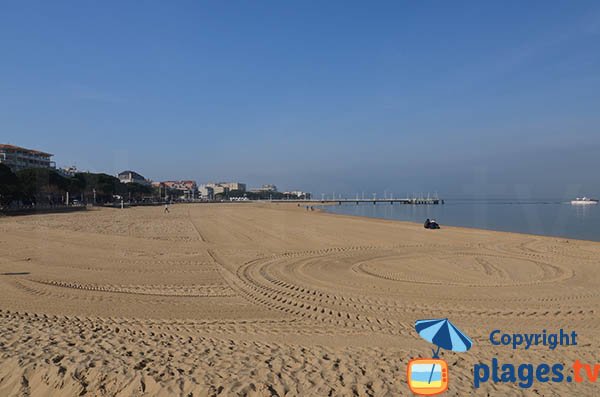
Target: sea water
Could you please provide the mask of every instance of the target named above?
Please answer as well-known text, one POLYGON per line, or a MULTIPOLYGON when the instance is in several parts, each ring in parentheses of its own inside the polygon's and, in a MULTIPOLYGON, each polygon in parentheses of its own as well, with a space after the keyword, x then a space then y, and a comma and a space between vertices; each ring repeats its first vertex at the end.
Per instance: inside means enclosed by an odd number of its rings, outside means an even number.
POLYGON ((419 205, 380 203, 375 205, 371 203, 346 203, 339 205, 323 206, 324 210, 333 213, 423 223, 427 218, 436 220, 442 226, 446 225, 476 228, 578 239, 600 241, 600 204, 594 205, 571 205, 569 201, 553 200, 534 200, 530 201, 508 200, 445 200, 445 204, 433 205, 419 205))

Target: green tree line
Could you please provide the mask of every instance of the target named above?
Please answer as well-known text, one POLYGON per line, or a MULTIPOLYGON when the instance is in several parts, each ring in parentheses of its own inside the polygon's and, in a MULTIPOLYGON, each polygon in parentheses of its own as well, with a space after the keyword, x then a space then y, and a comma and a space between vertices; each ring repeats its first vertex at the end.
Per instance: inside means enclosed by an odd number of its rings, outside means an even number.
POLYGON ((134 183, 126 184, 121 183, 118 178, 107 174, 99 173, 78 173, 71 177, 66 177, 51 169, 41 168, 24 169, 14 173, 5 164, 0 164, 0 205, 5 206, 18 202, 25 204, 48 204, 55 205, 64 203, 68 191, 70 199, 77 199, 87 203, 94 203, 94 196, 97 203, 106 203, 113 202, 115 194, 127 200, 140 200, 146 196, 153 194, 152 187, 134 183))

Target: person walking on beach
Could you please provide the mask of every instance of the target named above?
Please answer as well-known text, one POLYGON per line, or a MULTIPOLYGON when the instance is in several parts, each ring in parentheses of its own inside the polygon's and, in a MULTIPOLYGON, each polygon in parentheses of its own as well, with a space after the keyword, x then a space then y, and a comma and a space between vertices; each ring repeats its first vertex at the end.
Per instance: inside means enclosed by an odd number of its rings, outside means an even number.
POLYGON ((168 213, 170 212, 169 209, 168 203, 165 203, 164 209, 164 213, 168 213))

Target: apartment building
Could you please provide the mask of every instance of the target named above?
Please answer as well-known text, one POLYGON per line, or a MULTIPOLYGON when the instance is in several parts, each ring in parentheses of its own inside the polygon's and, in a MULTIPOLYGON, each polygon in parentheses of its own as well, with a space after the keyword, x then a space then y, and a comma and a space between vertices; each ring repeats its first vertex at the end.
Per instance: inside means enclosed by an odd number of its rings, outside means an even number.
POLYGON ((0 144, 0 163, 4 164, 10 168, 14 172, 29 168, 49 168, 53 169, 56 168, 56 164, 52 160, 53 154, 48 153, 36 150, 28 149, 21 147, 8 144, 0 144))

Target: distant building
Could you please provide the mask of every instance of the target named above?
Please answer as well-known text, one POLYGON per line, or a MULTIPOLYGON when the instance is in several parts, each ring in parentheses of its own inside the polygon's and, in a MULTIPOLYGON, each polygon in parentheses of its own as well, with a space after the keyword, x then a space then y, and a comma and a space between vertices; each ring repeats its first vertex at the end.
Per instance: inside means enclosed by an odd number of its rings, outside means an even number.
POLYGON ((262 191, 273 192, 277 192, 277 188, 275 185, 271 184, 265 184, 259 189, 262 191))
POLYGON ((229 189, 223 186, 219 183, 207 183, 201 185, 200 188, 201 192, 204 189, 212 189, 212 193, 213 195, 226 193, 229 189))
POLYGON ((262 185, 262 187, 250 190, 254 193, 277 192, 277 188, 275 185, 271 184, 264 184, 266 185, 262 185))
POLYGON ((196 197, 196 194, 198 190, 198 187, 195 181, 189 180, 185 180, 181 181, 169 181, 159 182, 156 187, 163 187, 169 190, 175 190, 183 192, 182 198, 188 199, 192 199, 196 197))
POLYGON ((51 160, 53 154, 6 144, 0 144, 0 163, 4 164, 10 168, 14 172, 29 168, 48 168, 52 169, 56 168, 55 162, 51 160))
POLYGON ((212 200, 214 197, 214 191, 213 187, 206 185, 201 185, 199 189, 200 198, 208 200, 212 200))
POLYGON ((311 199, 311 193, 307 192, 299 191, 291 191, 287 192, 283 193, 285 199, 304 199, 308 200, 311 199))
POLYGON ((185 191, 191 191, 196 192, 198 189, 196 182, 191 180, 185 180, 181 181, 165 181, 160 183, 170 189, 185 191))
POLYGON ((71 167, 60 168, 56 170, 62 175, 68 177, 72 177, 80 171, 75 167, 77 166, 69 166, 71 167))
POLYGON ((246 192, 246 184, 237 182, 219 182, 217 183, 207 183, 200 186, 201 193, 208 193, 208 188, 212 189, 213 197, 218 194, 225 195, 231 191, 235 191, 246 192))
POLYGON ((228 188, 221 185, 216 185, 212 187, 213 191, 213 194, 225 194, 229 192, 229 190, 228 188))
POLYGON ((150 185, 150 181, 149 181, 141 175, 139 173, 132 171, 128 170, 122 172, 118 174, 118 179, 119 179, 121 183, 135 183, 143 185, 150 185))
POLYGON ((227 182, 225 183, 219 183, 222 187, 226 188, 230 191, 236 190, 237 191, 245 192, 246 190, 246 184, 237 182, 227 182))

